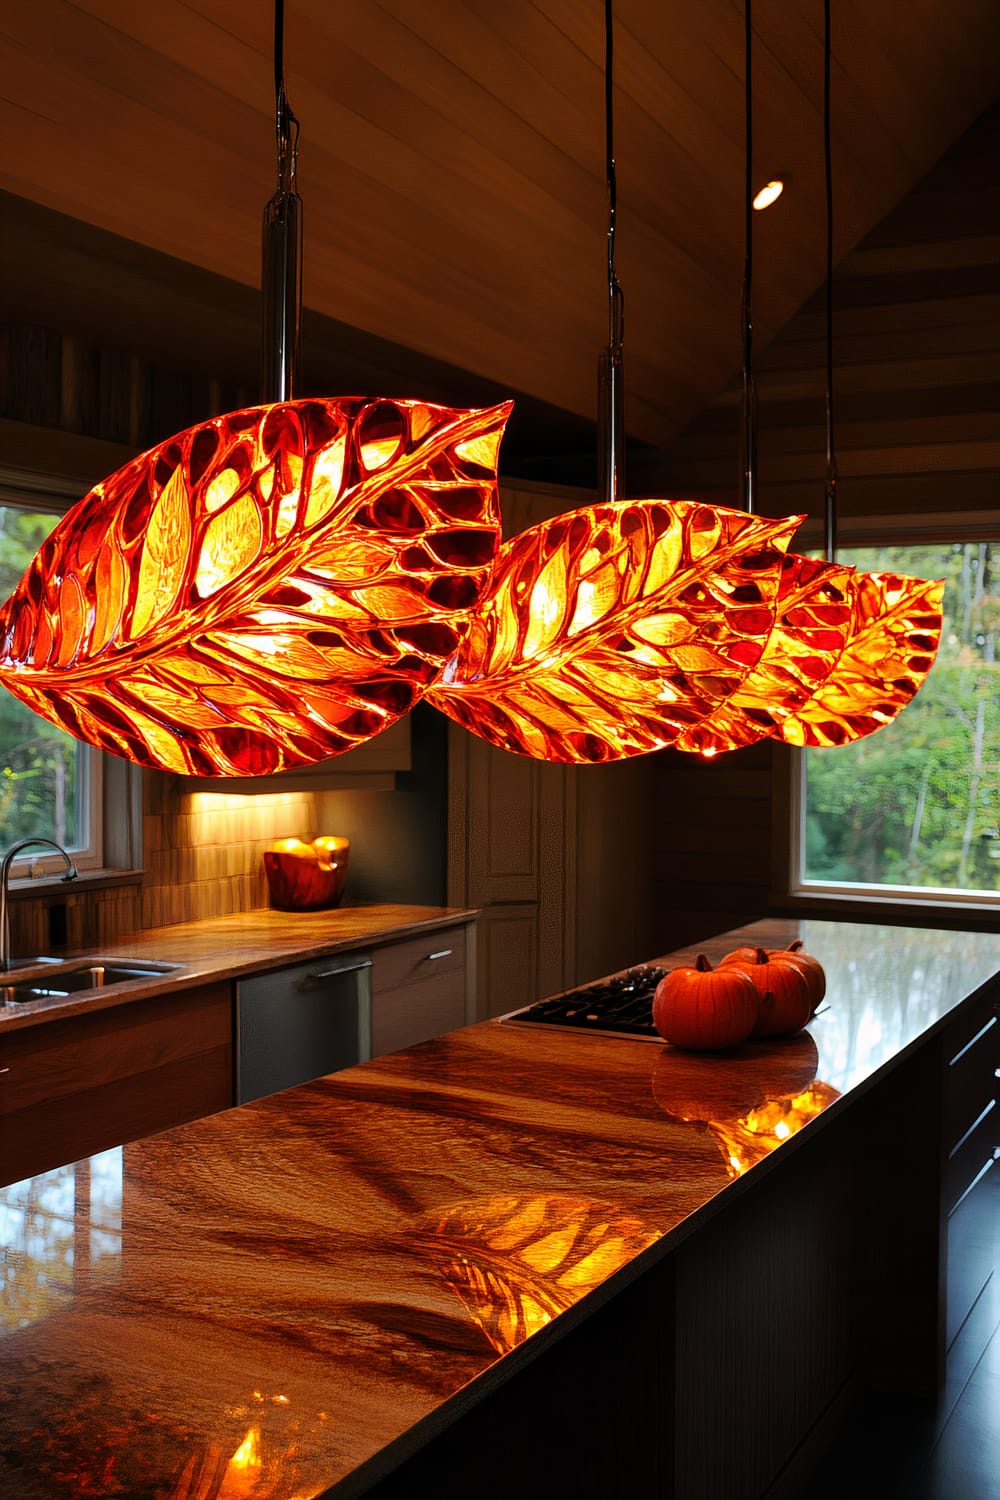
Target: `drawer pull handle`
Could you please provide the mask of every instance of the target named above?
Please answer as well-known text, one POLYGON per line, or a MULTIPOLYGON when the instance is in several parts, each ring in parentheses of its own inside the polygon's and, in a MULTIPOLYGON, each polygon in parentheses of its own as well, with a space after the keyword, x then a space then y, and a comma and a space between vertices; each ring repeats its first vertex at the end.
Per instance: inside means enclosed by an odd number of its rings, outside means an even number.
POLYGON ((344 965, 313 973, 308 976, 308 982, 319 981, 344 975, 371 968, 371 960, 364 960, 359 962, 344 965))
POLYGON ((990 1114, 996 1106, 996 1100, 991 1098, 978 1116, 961 1137, 957 1143, 947 1155, 950 1161, 990 1114))
POLYGON ((448 949, 435 951, 426 955, 426 961, 431 961, 444 958, 444 957, 451 956, 454 950, 450 948, 448 949))
POLYGON ((994 1026, 998 1024, 996 1015, 989 1019, 958 1053, 950 1059, 948 1066, 953 1066, 975 1046, 994 1026))

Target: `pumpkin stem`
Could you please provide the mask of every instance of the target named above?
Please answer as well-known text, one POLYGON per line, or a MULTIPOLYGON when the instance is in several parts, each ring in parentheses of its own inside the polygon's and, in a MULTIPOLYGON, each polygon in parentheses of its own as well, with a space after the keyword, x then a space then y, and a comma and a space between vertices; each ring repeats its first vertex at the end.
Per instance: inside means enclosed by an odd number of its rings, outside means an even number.
POLYGON ((699 954, 696 961, 695 967, 698 971, 703 973, 712 971, 712 965, 705 954, 699 954))
POLYGON ((793 953, 797 952, 803 948, 803 941, 799 939, 790 943, 787 947, 786 951, 793 953))
POLYGON ((766 965, 769 961, 767 951, 758 947, 755 952, 755 956, 753 961, 755 965, 766 965))

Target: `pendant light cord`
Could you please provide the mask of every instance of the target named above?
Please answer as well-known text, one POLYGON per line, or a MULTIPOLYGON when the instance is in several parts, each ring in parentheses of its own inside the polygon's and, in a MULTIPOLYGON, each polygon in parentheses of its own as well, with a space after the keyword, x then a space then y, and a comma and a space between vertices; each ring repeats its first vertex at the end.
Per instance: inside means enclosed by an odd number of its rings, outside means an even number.
POLYGON ((756 514, 757 408, 756 391, 752 371, 753 167, 752 40, 752 0, 744 0, 745 59, 745 172, 744 193, 745 215, 745 255, 741 305, 742 353, 741 505, 750 514, 756 514))
POLYGON ((262 239, 262 307, 261 398, 263 402, 292 401, 300 381, 302 285, 302 203, 296 189, 296 177, 299 124, 289 104, 284 81, 284 0, 274 0, 274 73, 277 151, 277 186, 264 211, 262 239))
POLYGON ((279 191, 294 192, 296 172, 299 123, 290 106, 285 88, 284 71, 284 0, 275 0, 273 52, 279 191))
POLYGON ((617 277, 615 264, 617 197, 617 184, 614 148, 614 81, 613 74, 614 50, 613 0, 605 0, 605 113, 606 139, 606 176, 608 204, 607 263, 609 305, 609 347, 620 358, 623 333, 623 293, 617 277))
POLYGON ((826 380, 825 403, 826 437, 826 470, 824 519, 825 557, 828 562, 836 561, 837 541, 837 468, 834 445, 833 384, 833 212, 831 102, 831 0, 824 0, 824 137, 826 216, 826 380))
POLYGON ((615 267, 617 201, 617 187, 614 145, 614 49, 613 0, 605 0, 605 101, 606 179, 608 209, 607 248, 608 339, 598 361, 598 403, 597 407, 598 491, 602 500, 614 502, 625 497, 625 443, 623 365, 624 298, 615 267))

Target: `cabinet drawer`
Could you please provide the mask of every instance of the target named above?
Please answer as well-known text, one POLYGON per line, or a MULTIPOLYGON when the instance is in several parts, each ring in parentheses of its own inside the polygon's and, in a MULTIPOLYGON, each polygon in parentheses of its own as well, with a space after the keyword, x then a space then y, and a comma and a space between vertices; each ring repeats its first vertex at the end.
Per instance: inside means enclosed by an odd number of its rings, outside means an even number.
POLYGON ((372 1057, 401 1049, 461 1027, 465 1024, 465 972, 452 969, 374 996, 372 1008, 372 1057))
POLYGON ((220 984, 157 1000, 153 999, 9 1033, 0 1043, 0 1175, 4 1182, 15 1181, 137 1138, 230 1107, 234 1101, 231 986, 220 984))
POLYGON ((404 987, 447 976, 462 975, 463 989, 466 960, 466 935, 464 926, 455 926, 427 933, 417 938, 376 948, 373 953, 372 986, 373 997, 404 987))
POLYGON ((997 1071, 1000 1066, 1000 1025, 994 1000, 948 1028, 945 1039, 944 1141, 947 1152, 955 1147, 1000 1088, 997 1071))

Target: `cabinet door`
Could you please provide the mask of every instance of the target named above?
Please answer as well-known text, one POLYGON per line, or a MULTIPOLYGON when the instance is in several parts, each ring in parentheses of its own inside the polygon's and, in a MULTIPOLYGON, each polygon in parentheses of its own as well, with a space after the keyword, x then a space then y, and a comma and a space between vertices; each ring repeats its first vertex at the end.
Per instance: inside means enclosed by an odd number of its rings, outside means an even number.
POLYGON ((234 1102, 231 986, 226 982, 178 994, 142 1000, 94 1013, 39 1024, 0 1036, 0 1178, 7 1184, 143 1136, 230 1107, 234 1102))
POLYGON ((576 904, 575 780, 570 769, 502 752, 455 725, 449 725, 449 904, 479 908, 478 1008, 480 1019, 501 1014, 566 988, 573 982, 576 904))
POLYGON ((459 925, 424 933, 420 937, 378 947, 373 954, 372 981, 372 1056, 395 1051, 464 1026, 467 1020, 467 963, 471 946, 465 926, 459 925))

